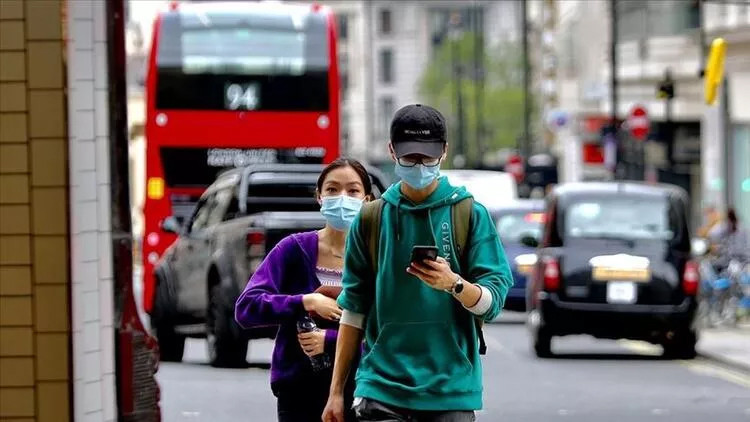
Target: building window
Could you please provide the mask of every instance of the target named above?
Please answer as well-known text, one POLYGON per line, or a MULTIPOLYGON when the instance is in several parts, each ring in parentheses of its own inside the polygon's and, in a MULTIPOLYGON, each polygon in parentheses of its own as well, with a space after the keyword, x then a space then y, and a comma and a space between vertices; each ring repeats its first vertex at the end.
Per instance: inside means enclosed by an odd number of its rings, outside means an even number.
POLYGON ((395 112, 394 105, 394 99, 390 96, 382 96, 379 101, 380 115, 380 130, 375 133, 380 132, 386 134, 385 137, 389 136, 390 125, 392 117, 395 112))
POLYGON ((337 31, 339 40, 348 40, 348 16, 344 14, 340 14, 336 16, 337 22, 337 31))
POLYGON ((390 9, 381 9, 379 13, 379 29, 381 35, 387 35, 391 34, 392 30, 392 14, 390 9))
POLYGON ((394 78, 393 71, 393 53, 392 49, 388 48, 384 48, 380 50, 380 82, 388 84, 392 83, 394 78))

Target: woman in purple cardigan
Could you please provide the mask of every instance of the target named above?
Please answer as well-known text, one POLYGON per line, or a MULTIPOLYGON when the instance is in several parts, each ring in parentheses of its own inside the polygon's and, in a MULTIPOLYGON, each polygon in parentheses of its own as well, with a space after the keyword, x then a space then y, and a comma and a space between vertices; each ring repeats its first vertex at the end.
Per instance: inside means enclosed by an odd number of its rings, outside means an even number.
MULTIPOLYGON (((278 421, 319 422, 328 397, 341 310, 337 305, 335 299, 317 292, 340 289, 346 234, 364 201, 372 196, 372 186, 368 173, 359 161, 341 158, 326 166, 317 182, 317 197, 327 224, 321 231, 297 233, 285 238, 270 252, 251 278, 245 289, 236 302, 235 317, 240 326, 247 328, 258 326, 279 325, 271 366, 271 388, 277 399, 278 421), (297 324, 312 315, 320 330, 298 334, 297 324), (326 360, 326 355, 331 364, 329 368, 313 370, 311 359, 326 360)), ((352 400, 353 376, 347 399, 352 400)), ((355 420, 352 412, 346 420, 355 420)))

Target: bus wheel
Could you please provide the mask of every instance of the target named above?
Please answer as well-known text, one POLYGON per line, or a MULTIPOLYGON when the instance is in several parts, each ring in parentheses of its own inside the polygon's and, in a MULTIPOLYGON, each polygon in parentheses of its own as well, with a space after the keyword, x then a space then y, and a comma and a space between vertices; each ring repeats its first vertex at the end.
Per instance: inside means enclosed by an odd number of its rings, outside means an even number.
POLYGON ((221 288, 218 284, 211 288, 206 326, 208 352, 210 363, 213 367, 238 368, 247 366, 246 358, 248 347, 248 341, 242 335, 240 328, 234 320, 233 311, 224 303, 221 288))
POLYGON ((175 332, 173 316, 174 303, 173 298, 172 289, 164 276, 156 276, 157 287, 154 300, 153 309, 151 313, 151 323, 158 341, 159 349, 159 360, 165 362, 178 362, 182 361, 184 350, 185 337, 175 332))

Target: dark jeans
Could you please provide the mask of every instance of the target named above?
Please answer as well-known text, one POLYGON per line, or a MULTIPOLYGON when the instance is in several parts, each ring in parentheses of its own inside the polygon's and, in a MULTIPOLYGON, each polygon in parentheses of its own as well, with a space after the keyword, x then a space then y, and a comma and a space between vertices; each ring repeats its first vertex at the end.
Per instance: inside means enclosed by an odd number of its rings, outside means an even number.
MULTIPOLYGON (((277 416, 279 422, 321 422, 323 411, 327 402, 331 379, 331 371, 327 371, 322 374, 317 374, 303 381, 299 380, 295 382, 280 386, 274 390, 277 397, 277 416)), ((351 407, 353 388, 348 387, 345 396, 346 422, 353 422, 357 420, 351 407)))
POLYGON ((475 421, 475 415, 473 411, 420 411, 404 409, 384 404, 380 402, 368 399, 362 399, 354 408, 358 422, 471 422, 475 421))

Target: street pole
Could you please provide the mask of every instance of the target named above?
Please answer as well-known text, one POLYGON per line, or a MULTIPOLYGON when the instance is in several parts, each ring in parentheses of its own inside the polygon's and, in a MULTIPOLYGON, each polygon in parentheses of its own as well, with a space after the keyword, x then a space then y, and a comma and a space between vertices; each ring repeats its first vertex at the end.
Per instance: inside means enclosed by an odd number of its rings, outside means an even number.
POLYGON ((729 84, 728 76, 725 74, 723 78, 722 88, 721 109, 720 118, 723 131, 724 152, 723 157, 723 164, 724 170, 723 197, 724 203, 727 209, 731 207, 731 203, 730 182, 732 174, 732 163, 730 158, 732 155, 731 117, 730 111, 729 84))
POLYGON ((475 137, 477 156, 475 164, 482 168, 483 161, 487 151, 484 136, 483 104, 484 84, 484 37, 482 32, 483 28, 478 22, 482 15, 479 8, 475 6, 474 10, 474 27, 475 41, 473 50, 474 54, 475 116, 476 116, 475 137))
POLYGON ((465 167, 466 163, 464 139, 463 97, 461 84, 462 76, 460 49, 460 15, 454 11, 450 20, 452 36, 451 52, 453 68, 453 78, 455 102, 455 114, 457 119, 456 142, 454 161, 457 167, 465 167), (456 160, 459 156, 460 159, 456 160))
POLYGON ((531 106, 530 83, 530 64, 529 55, 528 34, 529 30, 528 26, 527 5, 527 0, 521 0, 521 21, 523 64, 523 90, 524 94, 523 129, 523 134, 520 140, 520 146, 519 151, 524 160, 527 160, 530 154, 530 143, 531 139, 530 132, 531 106))
POLYGON ((618 78, 617 74, 618 64, 617 55, 618 31, 617 0, 610 0, 611 25, 610 26, 610 59, 611 67, 610 71, 611 75, 611 98, 610 139, 606 142, 614 143, 614 145, 609 145, 607 150, 616 155, 609 160, 613 163, 613 176, 617 174, 618 151, 617 121, 618 99, 618 78))

